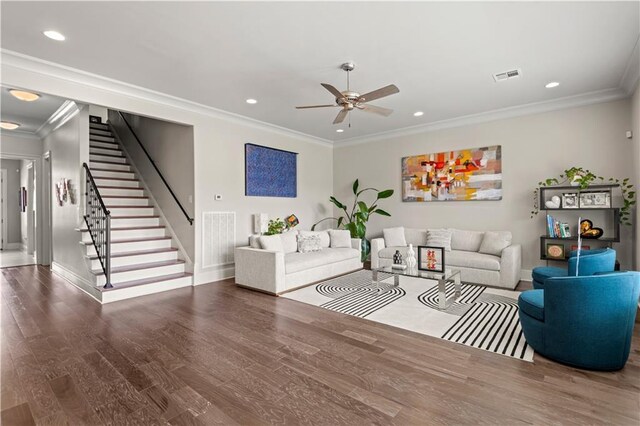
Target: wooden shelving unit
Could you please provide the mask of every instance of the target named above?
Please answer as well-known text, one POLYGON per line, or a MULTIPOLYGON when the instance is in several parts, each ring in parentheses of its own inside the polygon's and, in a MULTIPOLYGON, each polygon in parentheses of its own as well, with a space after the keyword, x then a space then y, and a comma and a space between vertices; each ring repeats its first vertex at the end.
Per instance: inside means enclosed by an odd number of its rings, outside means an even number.
MULTIPOLYGON (((608 192, 611 201, 611 205, 613 206, 613 190, 620 186, 617 184, 607 184, 603 185, 592 185, 585 189, 581 189, 575 186, 555 186, 539 187, 539 201, 540 211, 545 211, 545 216, 551 212, 574 212, 597 211, 604 211, 611 212, 613 223, 613 236, 606 236, 596 239, 582 239, 582 245, 591 245, 590 242, 596 242, 609 247, 620 241, 620 208, 616 207, 604 207, 590 208, 585 207, 571 208, 547 208, 545 204, 547 200, 552 198, 545 195, 549 191, 562 193, 567 192, 577 193, 579 198, 580 193, 587 192, 608 192)), ((548 261, 567 261, 569 252, 565 247, 566 255, 564 259, 547 258, 546 254, 546 241, 550 240, 555 241, 578 241, 578 235, 566 238, 558 237, 551 237, 546 233, 540 236, 540 259, 548 261)), ((575 216, 576 224, 578 218, 581 214, 575 216)))

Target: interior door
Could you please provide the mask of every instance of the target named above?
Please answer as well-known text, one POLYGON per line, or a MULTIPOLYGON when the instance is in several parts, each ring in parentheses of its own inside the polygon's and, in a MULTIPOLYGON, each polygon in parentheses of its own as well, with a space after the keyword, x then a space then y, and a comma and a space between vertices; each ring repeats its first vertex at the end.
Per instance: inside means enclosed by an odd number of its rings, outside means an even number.
POLYGON ((0 198, 0 250, 3 250, 5 247, 5 242, 4 240, 6 232, 6 225, 7 209, 6 205, 7 191, 7 170, 2 168, 0 175, 0 185, 1 189, 0 198))

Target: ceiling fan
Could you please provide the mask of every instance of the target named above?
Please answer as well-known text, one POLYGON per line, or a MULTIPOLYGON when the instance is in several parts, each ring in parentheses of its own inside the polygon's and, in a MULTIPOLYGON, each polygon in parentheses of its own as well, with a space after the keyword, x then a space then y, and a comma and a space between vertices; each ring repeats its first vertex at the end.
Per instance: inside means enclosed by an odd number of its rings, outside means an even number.
POLYGON ((332 85, 325 83, 321 83, 322 86, 334 95, 336 104, 317 105, 305 106, 297 106, 296 109, 324 108, 329 107, 340 107, 341 109, 332 124, 339 124, 343 122, 350 111, 356 109, 385 116, 389 116, 394 110, 367 104, 368 102, 398 93, 399 89, 393 84, 361 95, 361 94, 350 90, 349 73, 356 67, 352 62, 341 64, 341 69, 347 72, 347 90, 340 92, 332 85))

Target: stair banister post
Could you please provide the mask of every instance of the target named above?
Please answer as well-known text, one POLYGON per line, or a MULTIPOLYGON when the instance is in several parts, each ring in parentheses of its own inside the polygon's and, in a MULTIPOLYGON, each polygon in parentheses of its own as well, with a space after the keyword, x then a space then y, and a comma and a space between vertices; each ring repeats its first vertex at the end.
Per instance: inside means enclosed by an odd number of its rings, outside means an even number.
POLYGON ((111 279, 111 247, 110 243, 111 231, 111 219, 110 212, 108 212, 106 218, 106 236, 105 241, 106 245, 105 250, 105 274, 106 282, 104 288, 112 288, 111 279))

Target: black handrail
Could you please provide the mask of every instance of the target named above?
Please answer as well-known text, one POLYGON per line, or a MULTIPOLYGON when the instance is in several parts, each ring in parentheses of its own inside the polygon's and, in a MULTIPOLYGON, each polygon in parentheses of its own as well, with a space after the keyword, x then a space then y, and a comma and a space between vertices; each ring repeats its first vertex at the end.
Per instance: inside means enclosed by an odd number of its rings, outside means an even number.
POLYGON ((111 261, 110 257, 111 239, 111 217, 110 212, 106 207, 100 194, 96 183, 87 164, 83 163, 86 175, 85 202, 85 212, 84 219, 98 257, 105 275, 105 283, 104 288, 112 288, 111 279, 111 261))
POLYGON ((121 111, 117 111, 138 143, 158 174, 183 213, 192 226, 194 219, 190 217, 186 210, 178 199, 174 192, 159 169, 142 143, 129 123, 124 116, 121 111))

